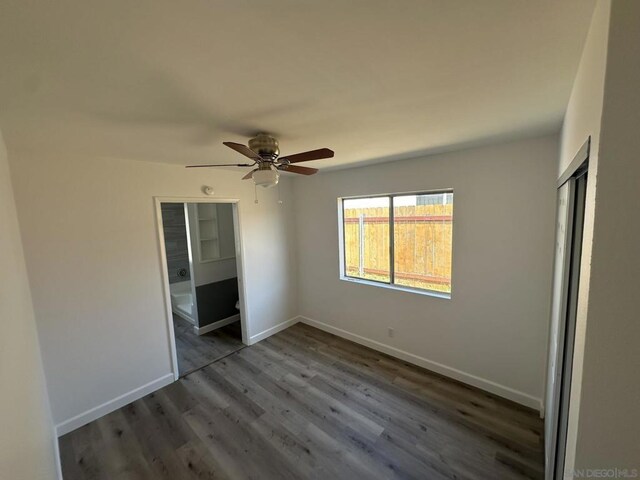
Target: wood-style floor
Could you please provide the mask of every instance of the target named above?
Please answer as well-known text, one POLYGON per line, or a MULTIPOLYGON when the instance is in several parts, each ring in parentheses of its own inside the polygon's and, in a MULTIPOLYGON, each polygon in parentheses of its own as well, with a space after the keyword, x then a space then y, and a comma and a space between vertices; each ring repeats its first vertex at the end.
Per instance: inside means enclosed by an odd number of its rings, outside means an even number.
POLYGON ((533 411, 302 324, 298 324, 251 347, 247 347, 121 409, 60 438, 60 447, 65 480, 86 479, 359 479, 505 479, 542 478, 542 422, 533 411))
POLYGON ((173 318, 179 374, 182 377, 193 371, 201 368, 244 347, 242 340, 240 321, 238 321, 208 333, 201 335, 195 334, 192 324, 174 314, 173 318))

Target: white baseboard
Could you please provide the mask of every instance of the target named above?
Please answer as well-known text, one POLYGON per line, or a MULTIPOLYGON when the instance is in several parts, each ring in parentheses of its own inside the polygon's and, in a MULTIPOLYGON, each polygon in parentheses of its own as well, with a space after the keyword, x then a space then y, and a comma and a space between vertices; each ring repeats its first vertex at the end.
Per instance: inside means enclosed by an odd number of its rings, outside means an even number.
MULTIPOLYGON (((416 365, 500 396, 544 413, 542 400, 525 393, 462 371, 376 341, 310 318, 302 316, 297 316, 274 326, 249 338, 249 345, 254 344, 299 322, 315 327, 327 332, 416 365)), ((59 437, 103 416, 173 382, 175 374, 168 374, 64 421, 55 426, 56 434, 59 437)), ((221 321, 230 323, 237 320, 235 316, 221 321)))
POLYGON ((299 316, 299 321, 327 332, 373 349, 448 377, 497 395, 536 410, 541 408, 541 399, 497 383, 462 371, 376 341, 310 318, 299 316))
POLYGON ((240 313, 212 323, 200 328, 194 326, 194 330, 197 335, 202 335, 217 329, 235 322, 240 320, 240 313))
POLYGON ((187 321, 188 322, 193 325, 196 326, 195 320, 184 313, 177 309, 172 309, 172 313, 187 321))
POLYGON ((248 345, 252 345, 293 325, 297 323, 301 317, 296 316, 296 317, 290 319, 280 323, 258 334, 251 336, 249 339, 248 345))
POLYGON ((114 411, 142 397, 167 385, 174 381, 174 373, 168 373, 168 374, 106 402, 77 415, 60 423, 55 426, 57 436, 59 437, 114 411))

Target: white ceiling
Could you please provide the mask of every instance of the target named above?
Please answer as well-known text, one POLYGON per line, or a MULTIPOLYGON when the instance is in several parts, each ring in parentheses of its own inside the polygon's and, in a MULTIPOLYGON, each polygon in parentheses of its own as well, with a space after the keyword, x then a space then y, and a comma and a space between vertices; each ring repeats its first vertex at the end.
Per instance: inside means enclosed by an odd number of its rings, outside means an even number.
POLYGON ((9 149, 141 159, 181 164, 242 161, 242 157, 220 144, 224 140, 246 143, 247 137, 261 130, 278 135, 284 155, 326 146, 335 150, 336 158, 309 163, 317 167, 334 167, 365 161, 394 160, 422 153, 557 129, 562 119, 593 8, 593 0, 397 0, 269 0, 88 0, 66 1, 1 0, 0 7, 0 125, 9 149))

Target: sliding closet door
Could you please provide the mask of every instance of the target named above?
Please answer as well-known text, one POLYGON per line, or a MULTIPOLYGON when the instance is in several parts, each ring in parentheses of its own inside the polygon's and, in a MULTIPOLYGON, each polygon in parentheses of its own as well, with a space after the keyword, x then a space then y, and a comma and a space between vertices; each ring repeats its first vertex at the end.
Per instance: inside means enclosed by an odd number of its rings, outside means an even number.
POLYGON ((564 352, 570 257, 569 252, 572 238, 573 200, 574 180, 570 179, 558 191, 558 206, 555 256, 549 348, 548 368, 545 407, 545 451, 546 479, 553 479, 556 461, 556 451, 558 439, 558 424, 562 370, 562 361, 564 357, 564 352))
POLYGON ((586 163, 559 188, 557 232, 551 319, 547 390, 546 396, 545 439, 546 480, 562 479, 563 475, 571 384, 578 301, 578 292, 581 264, 583 232, 587 179, 586 163))
POLYGON ((565 453, 568 424, 569 403, 571 386, 577 317, 578 299, 578 293, 581 265, 582 247, 586 192, 587 176, 586 172, 574 180, 573 221, 571 239, 569 274, 567 293, 567 312, 565 334, 565 343, 562 368, 558 417, 558 427, 556 455, 556 478, 563 478, 565 453))

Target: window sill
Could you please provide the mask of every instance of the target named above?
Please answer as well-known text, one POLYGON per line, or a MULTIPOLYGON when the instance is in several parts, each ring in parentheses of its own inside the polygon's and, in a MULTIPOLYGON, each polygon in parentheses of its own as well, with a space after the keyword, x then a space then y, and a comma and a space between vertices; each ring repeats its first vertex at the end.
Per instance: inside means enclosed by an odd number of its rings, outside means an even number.
POLYGON ((425 290, 378 282, 358 278, 348 277, 341 275, 340 280, 348 282, 372 286, 414 294, 445 299, 451 299, 451 294, 429 290, 425 290))

